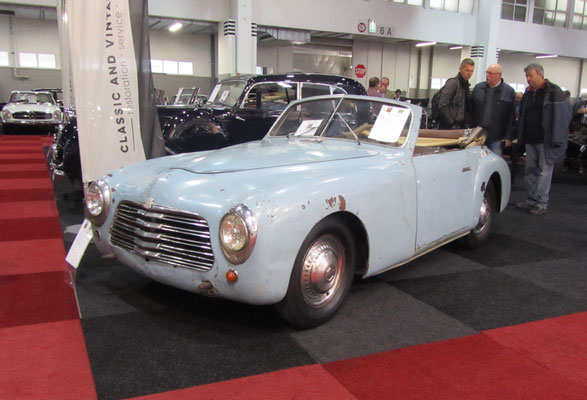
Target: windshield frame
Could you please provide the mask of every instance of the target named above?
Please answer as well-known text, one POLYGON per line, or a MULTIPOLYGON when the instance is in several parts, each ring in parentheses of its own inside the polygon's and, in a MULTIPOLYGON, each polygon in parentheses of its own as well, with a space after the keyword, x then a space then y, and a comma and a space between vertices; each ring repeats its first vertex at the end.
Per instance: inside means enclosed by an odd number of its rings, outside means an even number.
POLYGON ((56 105, 56 101, 52 94, 48 92, 36 91, 15 91, 11 93, 9 103, 16 104, 38 104, 42 105, 45 104, 56 105), (30 96, 34 96, 35 100, 34 102, 29 102, 28 100, 30 96), (48 100, 38 100, 40 95, 44 97, 46 96, 48 100))
POLYGON ((236 106, 239 102, 241 98, 243 93, 247 86, 247 81, 240 79, 226 79, 216 84, 213 89, 205 104, 219 106, 228 108, 232 108, 236 106), (229 85, 233 88, 240 88, 240 90, 237 97, 235 98, 234 103, 228 103, 220 100, 223 94, 226 90, 221 89, 225 85, 229 85))
MULTIPOLYGON (((360 139, 353 133, 354 138, 358 145, 369 144, 381 145, 392 148, 403 148, 407 146, 410 139, 411 132, 413 131, 415 122, 418 117, 418 109, 421 115, 421 107, 410 104, 389 99, 371 97, 359 95, 325 95, 321 96, 309 97, 291 102, 276 121, 265 137, 278 138, 295 138, 310 140, 322 140, 327 139, 348 141, 349 138, 332 137, 324 136, 342 104, 346 100, 355 100, 382 103, 381 105, 391 105, 398 108, 409 110, 409 124, 405 128, 407 131, 405 140, 400 144, 397 142, 388 142, 373 140, 360 139), (298 106, 306 103, 313 102, 328 100, 337 101, 333 106, 333 109, 325 119, 329 119, 324 125, 319 127, 320 131, 316 131, 319 135, 309 136, 296 136, 289 134, 281 134, 277 135, 287 118, 289 113, 298 106)), ((343 122, 348 123, 343 118, 343 122)))

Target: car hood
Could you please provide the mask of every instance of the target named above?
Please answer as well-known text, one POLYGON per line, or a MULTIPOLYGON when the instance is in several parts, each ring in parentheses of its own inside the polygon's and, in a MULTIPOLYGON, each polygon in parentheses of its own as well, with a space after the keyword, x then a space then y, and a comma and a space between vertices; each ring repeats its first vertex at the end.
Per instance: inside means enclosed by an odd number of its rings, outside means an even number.
POLYGON ((281 138, 268 138, 258 141, 250 142, 213 151, 200 153, 194 153, 194 157, 188 159, 182 158, 173 168, 186 170, 191 172, 203 174, 213 174, 287 166, 347 159, 353 159, 374 156, 380 153, 371 146, 358 145, 356 142, 331 139, 308 138, 304 139, 279 137, 281 138))
POLYGON ((60 108, 55 105, 48 104, 26 103, 20 104, 15 103, 11 104, 8 104, 4 107, 12 113, 21 112, 35 111, 39 112, 52 113, 60 108))

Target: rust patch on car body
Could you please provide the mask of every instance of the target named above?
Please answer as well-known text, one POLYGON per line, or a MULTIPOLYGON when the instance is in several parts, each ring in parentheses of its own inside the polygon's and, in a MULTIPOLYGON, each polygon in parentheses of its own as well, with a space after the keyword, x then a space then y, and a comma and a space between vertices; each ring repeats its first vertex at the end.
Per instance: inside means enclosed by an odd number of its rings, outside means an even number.
POLYGON ((339 200, 339 209, 340 211, 344 211, 346 208, 346 202, 345 198, 341 195, 338 196, 339 200))
POLYGON ((198 287, 199 292, 204 295, 211 297, 216 297, 220 294, 219 293, 218 291, 210 281, 202 281, 198 287))
POLYGON ((341 195, 338 195, 338 199, 336 196, 326 199, 325 201, 327 205, 327 208, 332 208, 336 206, 338 203, 338 209, 343 212, 346 208, 346 202, 345 198, 341 195))
POLYGON ((332 197, 325 200, 325 201, 328 206, 327 208, 333 208, 336 204, 337 200, 336 197, 332 197))

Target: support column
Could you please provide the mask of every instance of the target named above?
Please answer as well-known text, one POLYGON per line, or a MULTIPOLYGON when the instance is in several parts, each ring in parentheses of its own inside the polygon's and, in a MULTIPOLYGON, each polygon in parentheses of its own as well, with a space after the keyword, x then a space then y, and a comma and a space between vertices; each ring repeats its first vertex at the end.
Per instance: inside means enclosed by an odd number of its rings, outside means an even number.
POLYGON ((476 62, 475 71, 470 83, 477 83, 485 80, 485 71, 488 66, 492 64, 498 63, 498 50, 497 46, 498 38, 498 33, 500 18, 501 2, 493 0, 480 0, 478 4, 477 19, 477 25, 475 45, 469 49, 470 57, 476 62))
POLYGON ((256 38, 257 34, 256 24, 252 23, 252 0, 231 0, 230 5, 230 19, 225 21, 219 25, 218 38, 218 71, 219 79, 229 76, 244 74, 255 74, 257 61, 257 42, 256 38))

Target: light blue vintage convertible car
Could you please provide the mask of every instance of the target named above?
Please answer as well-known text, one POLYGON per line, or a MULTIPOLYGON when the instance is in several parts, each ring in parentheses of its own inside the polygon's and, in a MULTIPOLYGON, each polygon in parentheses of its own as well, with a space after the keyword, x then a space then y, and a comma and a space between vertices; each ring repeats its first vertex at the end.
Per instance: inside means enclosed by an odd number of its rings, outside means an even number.
POLYGON ((506 162, 483 146, 484 137, 480 129, 452 131, 420 130, 421 109, 414 105, 363 96, 318 96, 291 103, 264 139, 212 151, 191 153, 151 160, 117 170, 92 183, 87 191, 86 206, 92 219, 94 241, 103 253, 112 253, 123 263, 154 280, 193 292, 255 304, 275 304, 281 315, 293 325, 306 328, 316 326, 328 320, 341 305, 355 276, 368 277, 401 265, 455 239, 470 247, 479 246, 488 238, 495 215, 506 207, 510 193, 510 173, 506 162))

